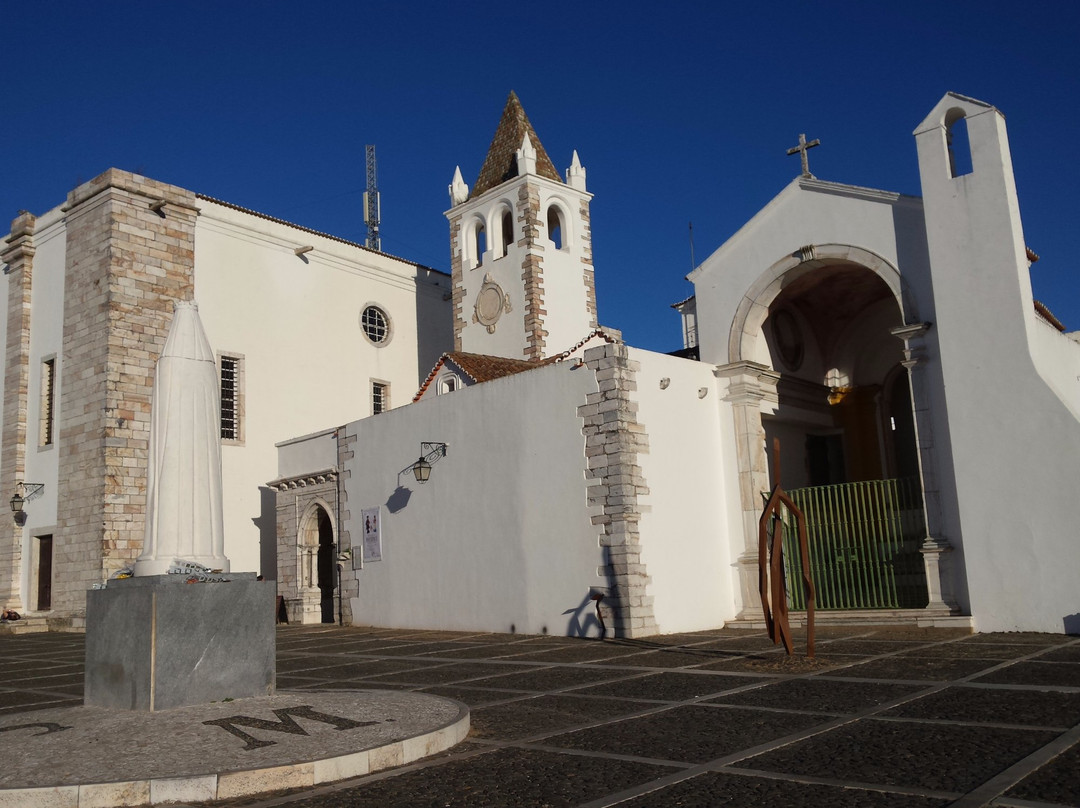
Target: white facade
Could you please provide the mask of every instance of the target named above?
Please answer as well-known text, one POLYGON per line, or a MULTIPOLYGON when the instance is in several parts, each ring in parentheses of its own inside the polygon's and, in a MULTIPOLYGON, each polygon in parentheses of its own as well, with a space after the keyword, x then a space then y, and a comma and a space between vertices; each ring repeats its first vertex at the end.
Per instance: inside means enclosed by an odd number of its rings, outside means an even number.
MULTIPOLYGON (((612 630, 621 577, 604 533, 597 491, 621 475, 598 478, 582 411, 597 394, 605 376, 602 357, 613 349, 603 346, 587 352, 584 364, 565 361, 440 395, 378 417, 351 422, 339 431, 360 450, 341 467, 352 553, 346 588, 358 592, 351 602, 352 620, 360 624, 588 636, 600 635, 591 594, 603 592, 607 627, 612 630), (378 507, 382 529, 382 560, 365 560, 360 549, 359 513, 378 507), (447 443, 446 455, 435 460, 427 484, 418 485, 411 470, 422 439, 447 443)), ((718 384, 709 366, 631 348, 627 354, 639 387, 626 400, 637 413, 634 432, 642 438, 636 457, 643 483, 624 507, 640 516, 640 560, 650 578, 659 632, 689 631, 716 626, 735 616, 733 559, 721 537, 730 528, 737 495, 723 469, 734 465, 733 446, 721 433, 725 406, 717 394, 718 384)), ((334 433, 325 431, 280 446, 281 477, 302 476, 332 456, 328 441, 334 433)))
POLYGON ((175 300, 195 300, 217 360, 228 357, 235 372, 236 435, 222 441, 225 551, 234 571, 258 571, 272 578, 276 571, 274 498, 265 486, 278 470, 274 443, 303 431, 312 423, 342 422, 360 412, 372 413, 375 382, 383 409, 407 403, 433 362, 452 345, 448 274, 139 176, 113 170, 71 192, 67 203, 37 217, 21 215, 4 247, 5 275, 0 321, 8 341, 1 477, 9 498, 18 482, 40 484, 26 501, 24 523, 0 532, 0 601, 34 616, 39 592, 52 590, 54 604, 45 614, 62 620, 79 619, 86 589, 133 562, 141 550, 149 411, 149 386, 175 300), (50 437, 43 437, 43 377, 50 362, 53 376, 50 437), (375 341, 364 334, 363 311, 377 306, 385 329, 375 341), (42 536, 52 538, 53 564, 50 572, 37 556, 42 536))
POLYGON ((265 483, 274 478, 277 462, 274 444, 321 424, 344 423, 359 411, 371 413, 372 382, 388 384, 391 408, 407 403, 427 371, 452 341, 446 300, 450 280, 441 273, 329 237, 306 232, 213 202, 203 201, 196 227, 195 297, 209 339, 216 353, 243 358, 243 441, 223 442, 223 478, 226 492, 226 553, 237 570, 260 570, 272 576, 274 563, 268 553, 260 560, 257 550, 274 546, 273 509, 267 510, 265 483), (359 318, 368 305, 376 305, 390 317, 390 338, 378 345, 365 338, 359 318), (296 247, 315 246, 314 250, 297 257, 296 247))
MULTIPOLYGON (((565 362, 466 387, 335 431, 347 502, 338 541, 355 549, 348 578, 354 621, 397 626, 578 634, 597 632, 590 595, 599 594, 616 634, 634 636, 760 621, 757 560, 758 518, 775 474, 787 489, 878 491, 909 533, 886 560, 899 594, 880 614, 925 625, 961 625, 983 630, 1080 631, 1080 590, 1072 581, 1080 564, 1067 485, 1080 474, 1080 343, 1034 309, 1003 117, 992 107, 950 93, 916 132, 923 198, 799 177, 690 274, 697 294, 678 308, 691 322, 700 362, 610 345, 585 351, 582 362, 565 362), (384 531, 382 560, 365 563, 358 555, 359 511, 378 507, 384 531), (973 172, 953 177, 947 133, 961 119, 969 129, 973 172), (409 472, 421 440, 450 444, 422 487, 409 472), (385 468, 370 459, 398 457, 385 468)), ((488 233, 499 224, 498 206, 513 199, 514 176, 471 199, 458 173, 452 188, 452 239, 459 239, 475 208, 488 233)), ((465 240, 455 278, 459 344, 471 273, 499 266, 503 242, 497 238, 471 259, 465 240)), ((301 440, 282 448, 282 476, 302 483, 301 440)), ((520 359, 517 329, 512 339, 471 344, 469 348, 520 359)), ((834 563, 850 563, 861 533, 853 526, 834 563)), ((510 309, 527 301, 511 292, 510 309)))

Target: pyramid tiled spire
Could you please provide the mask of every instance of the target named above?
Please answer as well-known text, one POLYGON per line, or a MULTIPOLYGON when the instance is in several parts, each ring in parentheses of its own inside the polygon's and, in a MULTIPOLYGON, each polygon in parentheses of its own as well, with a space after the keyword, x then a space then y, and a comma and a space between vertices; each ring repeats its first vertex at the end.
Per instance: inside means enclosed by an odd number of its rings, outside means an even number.
POLYGON ((527 134, 536 152, 536 174, 558 182, 562 180, 527 117, 518 97, 511 91, 498 126, 477 180, 470 194, 471 199, 520 174, 517 166, 516 153, 523 143, 523 139, 527 134))

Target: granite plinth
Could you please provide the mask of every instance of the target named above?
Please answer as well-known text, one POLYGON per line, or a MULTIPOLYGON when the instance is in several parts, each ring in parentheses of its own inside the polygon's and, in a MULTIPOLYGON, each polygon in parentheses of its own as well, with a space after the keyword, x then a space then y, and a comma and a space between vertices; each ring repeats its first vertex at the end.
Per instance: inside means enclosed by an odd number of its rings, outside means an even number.
POLYGON ((271 695, 275 688, 275 582, 255 580, 253 574, 229 574, 229 581, 186 584, 184 576, 172 575, 138 577, 110 581, 106 589, 87 592, 86 658, 84 699, 87 706, 152 711, 232 699, 271 695))

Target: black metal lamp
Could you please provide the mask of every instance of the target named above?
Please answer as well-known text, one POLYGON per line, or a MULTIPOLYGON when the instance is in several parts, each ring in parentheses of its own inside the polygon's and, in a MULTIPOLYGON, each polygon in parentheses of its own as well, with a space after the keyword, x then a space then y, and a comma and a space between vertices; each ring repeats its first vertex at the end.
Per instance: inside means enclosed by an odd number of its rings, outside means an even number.
POLYGON ((10 506, 13 513, 18 517, 23 511, 25 501, 23 485, 20 482, 16 487, 16 492, 10 500, 10 506))
POLYGON ((25 502, 38 496, 44 488, 44 484, 30 483, 26 483, 19 481, 16 485, 15 493, 9 502, 15 521, 20 526, 25 523, 26 516, 24 509, 25 502))
POLYGON ((414 477, 419 484, 424 484, 429 480, 433 463, 439 459, 446 456, 447 444, 439 442, 422 442, 420 458, 411 466, 414 477))

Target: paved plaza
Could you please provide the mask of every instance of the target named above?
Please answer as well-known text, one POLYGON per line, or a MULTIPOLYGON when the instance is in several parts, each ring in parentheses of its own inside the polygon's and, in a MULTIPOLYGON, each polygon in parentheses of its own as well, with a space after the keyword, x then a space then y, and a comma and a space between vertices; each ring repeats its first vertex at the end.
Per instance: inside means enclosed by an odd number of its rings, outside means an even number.
MULTIPOLYGON (((1080 637, 1034 634, 971 635, 952 629, 834 627, 818 630, 817 659, 788 658, 761 632, 720 630, 635 641, 321 626, 278 628, 278 692, 318 693, 373 689, 434 694, 459 701, 471 709, 471 731, 465 741, 428 759, 335 783, 209 803, 214 806, 333 808, 349 806, 626 806, 889 806, 1080 806, 1080 637)), ((0 720, 17 712, 29 722, 51 710, 81 705, 83 636, 45 633, 0 637, 0 720)), ((106 737, 84 752, 113 772, 117 756, 106 737)), ((19 767, 21 753, 14 734, 1 738, 6 768, 19 767)))

